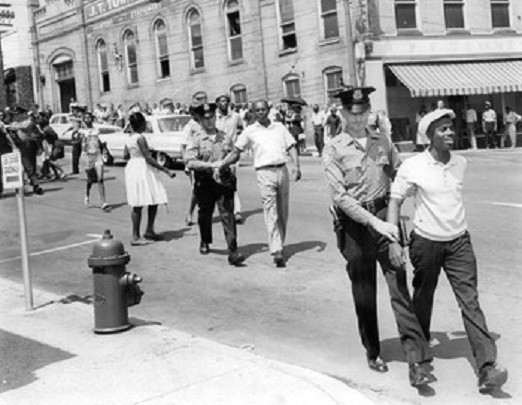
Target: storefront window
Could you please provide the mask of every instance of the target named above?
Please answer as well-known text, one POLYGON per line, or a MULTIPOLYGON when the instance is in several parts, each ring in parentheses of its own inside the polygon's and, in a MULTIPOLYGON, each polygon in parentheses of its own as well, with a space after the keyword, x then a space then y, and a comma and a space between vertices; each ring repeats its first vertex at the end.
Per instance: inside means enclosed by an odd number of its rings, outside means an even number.
POLYGON ((100 39, 97 43, 96 47, 98 59, 98 67, 100 82, 100 90, 103 92, 110 92, 110 82, 106 44, 104 40, 100 39))
POLYGON ((166 78, 170 76, 170 67, 168 47, 167 40, 167 33, 166 26, 163 20, 158 20, 154 26, 154 30, 156 46, 157 62, 157 66, 158 76, 161 78, 166 78))
POLYGON ((226 4, 226 20, 228 43, 229 55, 229 59, 233 61, 242 59, 243 55, 242 46, 241 23, 240 16, 239 4, 237 0, 229 0, 226 4))
POLYGON ((509 0, 491 0, 491 4, 492 26, 494 28, 510 28, 509 4, 509 0))
POLYGON ((395 0, 395 12, 396 26, 398 30, 405 29, 417 29, 416 14, 416 0, 395 0))
POLYGON ((204 63, 203 44, 202 35, 201 20, 199 12, 195 9, 191 9, 188 13, 188 19, 189 39, 190 43, 191 55, 192 67, 196 69, 204 67, 204 63))
POLYGON ((137 54, 136 45, 136 41, 134 33, 129 30, 124 33, 124 39, 126 56, 127 68, 127 76, 129 84, 137 84, 139 80, 138 77, 137 54))
POLYGON ((464 0, 444 0, 444 13, 446 29, 464 29, 464 12, 463 14, 464 6, 464 0))
POLYGON ((294 12, 293 4, 293 0, 279 0, 279 10, 281 39, 282 49, 284 50, 293 49, 297 48, 297 41, 295 29, 294 12))
POLYGON ((323 35, 323 39, 327 39, 336 38, 339 36, 339 30, 337 14, 337 0, 320 0, 321 15, 323 35))

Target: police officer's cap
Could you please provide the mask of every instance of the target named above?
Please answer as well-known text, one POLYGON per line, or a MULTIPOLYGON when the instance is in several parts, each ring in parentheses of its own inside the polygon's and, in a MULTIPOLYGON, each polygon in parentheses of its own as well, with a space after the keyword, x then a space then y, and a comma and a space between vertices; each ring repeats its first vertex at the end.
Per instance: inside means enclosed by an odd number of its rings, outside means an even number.
POLYGON ((338 92, 335 96, 340 99, 342 104, 345 109, 353 114, 358 114, 362 113, 366 111, 370 108, 370 103, 369 94, 375 91, 375 87, 356 87, 354 88, 350 88, 344 89, 338 92))
POLYGON ((192 107, 192 113, 197 116, 204 118, 208 118, 212 116, 215 112, 217 105, 214 103, 205 103, 200 105, 192 107))

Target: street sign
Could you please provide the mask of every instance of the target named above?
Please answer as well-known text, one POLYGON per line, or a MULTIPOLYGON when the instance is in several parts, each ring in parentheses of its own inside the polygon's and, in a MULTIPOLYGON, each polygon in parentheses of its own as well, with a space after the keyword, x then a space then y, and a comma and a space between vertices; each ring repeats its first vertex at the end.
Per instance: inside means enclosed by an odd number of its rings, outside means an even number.
POLYGON ((5 189, 14 189, 23 187, 23 175, 21 154, 17 152, 1 155, 2 175, 2 179, 3 185, 5 189))

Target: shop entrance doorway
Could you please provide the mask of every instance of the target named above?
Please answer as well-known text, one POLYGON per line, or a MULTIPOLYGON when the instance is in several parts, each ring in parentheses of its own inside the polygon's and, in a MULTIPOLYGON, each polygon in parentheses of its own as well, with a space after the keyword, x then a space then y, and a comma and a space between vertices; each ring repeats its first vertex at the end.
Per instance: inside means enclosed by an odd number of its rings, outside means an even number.
POLYGON ((60 108, 62 113, 69 112, 69 105, 72 101, 76 101, 76 90, 74 73, 73 62, 72 60, 68 60, 63 62, 54 64, 55 74, 55 80, 58 85, 59 89, 60 103, 59 101, 60 108))

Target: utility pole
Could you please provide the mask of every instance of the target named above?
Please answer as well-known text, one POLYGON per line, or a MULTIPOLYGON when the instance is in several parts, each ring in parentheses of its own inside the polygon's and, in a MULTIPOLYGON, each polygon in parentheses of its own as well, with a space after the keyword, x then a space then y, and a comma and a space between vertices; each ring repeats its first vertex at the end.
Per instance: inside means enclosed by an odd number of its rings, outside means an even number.
POLYGON ((90 74, 89 46, 88 39, 86 24, 85 8, 84 6, 85 0, 81 0, 79 7, 80 7, 82 32, 83 34, 85 64, 86 68, 87 90, 88 96, 88 104, 89 108, 93 108, 92 85, 90 74))
POLYGON ((344 7, 346 34, 346 39, 348 55, 348 78, 349 76, 348 85, 356 87, 357 85, 356 64, 354 43, 352 25, 353 27, 353 21, 351 15, 351 11, 350 6, 351 0, 343 0, 342 3, 344 7))
POLYGON ((4 76, 3 51, 2 53, 2 34, 4 33, 13 27, 12 22, 15 16, 14 12, 11 8, 11 4, 4 2, 0 2, 0 109, 4 110, 7 105, 6 92, 4 76))
POLYGON ((43 93, 40 78, 41 74, 40 59, 39 45, 38 34, 36 23, 35 10, 39 7, 38 0, 27 0, 27 10, 28 10, 32 49, 33 55, 33 87, 35 99, 35 102, 37 97, 39 105, 43 108, 43 93))

